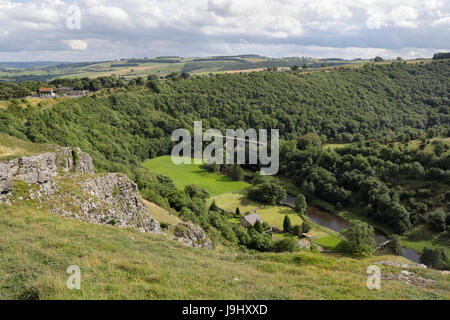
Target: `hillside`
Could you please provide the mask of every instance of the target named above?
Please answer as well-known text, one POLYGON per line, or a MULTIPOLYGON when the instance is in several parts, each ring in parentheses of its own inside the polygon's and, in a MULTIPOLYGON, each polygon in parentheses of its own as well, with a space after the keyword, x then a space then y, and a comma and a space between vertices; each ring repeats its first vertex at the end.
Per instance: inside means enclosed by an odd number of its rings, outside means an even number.
MULTIPOLYGON (((264 251, 274 250, 274 242, 254 234, 252 239, 247 232, 231 224, 233 208, 223 215, 219 210, 211 213, 205 205, 206 196, 202 190, 191 186, 189 190, 181 189, 196 180, 180 182, 158 174, 171 175, 156 169, 153 174, 140 165, 144 161, 169 154, 173 144, 170 140, 171 132, 178 128, 192 129, 193 121, 202 119, 204 128, 278 128, 282 137, 278 178, 289 182, 291 196, 303 193, 309 203, 319 204, 327 211, 348 219, 356 217, 375 225, 387 235, 396 234, 403 235, 403 244, 414 247, 421 253, 426 247, 449 247, 449 195, 450 172, 447 140, 449 133, 449 59, 424 63, 367 64, 361 68, 347 68, 326 72, 303 73, 294 71, 215 75, 186 78, 175 76, 162 81, 153 79, 127 85, 114 91, 104 89, 86 97, 61 101, 48 108, 23 106, 13 101, 4 109, 0 109, 0 131, 29 141, 79 147, 90 154, 98 171, 124 172, 136 182, 144 198, 204 227, 215 243, 244 245, 248 248, 264 251), (339 142, 341 147, 332 149, 322 145, 339 142)), ((243 166, 252 176, 259 166, 243 166)), ((157 169, 161 170, 165 167, 159 163, 157 169)), ((215 184, 210 178, 206 184, 215 184)))
POLYGON ((118 61, 110 61, 75 63, 57 63, 53 62, 29 63, 0 63, 0 81, 16 82, 29 81, 44 81, 59 78, 81 78, 86 77, 93 78, 113 75, 128 80, 139 76, 144 77, 150 75, 165 76, 173 72, 183 72, 197 74, 220 73, 228 71, 246 71, 277 67, 282 68, 288 68, 295 65, 300 67, 306 65, 310 68, 324 66, 336 66, 350 64, 355 62, 339 59, 320 59, 291 57, 278 59, 254 55, 242 55, 238 56, 194 57, 189 58, 175 57, 142 58, 124 59, 118 61))
MULTIPOLYGON (((151 235, 128 229, 96 225, 62 218, 24 204, 12 207, 0 204, 0 245, 2 258, 0 262, 0 298, 5 299, 202 299, 444 299, 449 299, 450 285, 448 277, 435 271, 411 269, 415 277, 423 277, 437 281, 423 287, 392 280, 382 280, 382 290, 370 290, 366 288, 366 267, 376 260, 386 260, 382 256, 363 261, 304 252, 293 254, 253 254, 215 250, 188 248, 161 235, 151 235), (66 285, 66 267, 76 264, 82 271, 81 290, 67 290, 66 285)), ((382 266, 383 273, 397 275, 401 269, 382 266)))
MULTIPOLYGON (((366 267, 376 261, 385 260, 408 261, 397 257, 380 255, 364 260, 330 256, 309 252, 301 252, 290 254, 257 253, 219 245, 214 250, 190 248, 173 238, 172 230, 154 234, 159 229, 152 227, 151 232, 143 232, 141 222, 146 213, 135 207, 140 195, 134 195, 131 181, 112 174, 93 174, 88 154, 77 151, 78 157, 72 158, 73 152, 57 146, 36 145, 3 135, 0 140, 1 156, 5 156, 5 149, 13 144, 20 148, 16 153, 8 151, 8 156, 0 165, 20 163, 18 170, 12 177, 12 191, 1 194, 0 209, 0 299, 239 299, 449 299, 449 278, 436 271, 412 268, 408 285, 398 274, 399 268, 383 266, 386 278, 380 291, 366 289, 366 267), (71 265, 79 265, 82 275, 81 290, 66 289, 66 268, 71 265), (111 180, 88 185, 89 192, 83 191, 87 181, 94 181, 106 177, 111 180), (117 191, 108 189, 114 188, 114 181, 118 182, 117 191), (83 211, 88 202, 91 210, 83 211), (38 178, 46 171, 46 179, 38 178), (49 164, 54 160, 57 168, 49 164), (37 169, 37 181, 33 180, 37 169), (85 205, 78 204, 81 199, 85 205)), ((160 222, 181 223, 179 218, 149 202, 142 202, 160 222)))

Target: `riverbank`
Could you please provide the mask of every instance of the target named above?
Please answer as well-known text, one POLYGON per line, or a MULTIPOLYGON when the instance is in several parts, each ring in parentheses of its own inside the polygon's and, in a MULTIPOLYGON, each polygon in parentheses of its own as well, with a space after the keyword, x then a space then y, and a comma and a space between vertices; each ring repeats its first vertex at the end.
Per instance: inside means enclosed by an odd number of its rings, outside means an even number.
MULTIPOLYGON (((345 211, 338 211, 334 209, 334 206, 319 199, 312 199, 306 211, 306 216, 314 223, 332 230, 339 233, 350 226, 349 221, 355 219, 364 220, 345 211)), ((420 253, 411 248, 407 247, 402 243, 404 250, 401 255, 407 259, 420 264, 420 253)), ((380 230, 379 226, 374 226, 375 231, 375 235, 374 237, 376 245, 378 245, 388 240, 385 228, 380 230)), ((284 200, 283 204, 287 206, 294 207, 295 205, 295 197, 288 194, 286 199, 284 200)), ((366 222, 372 225, 372 223, 366 220, 366 222)))

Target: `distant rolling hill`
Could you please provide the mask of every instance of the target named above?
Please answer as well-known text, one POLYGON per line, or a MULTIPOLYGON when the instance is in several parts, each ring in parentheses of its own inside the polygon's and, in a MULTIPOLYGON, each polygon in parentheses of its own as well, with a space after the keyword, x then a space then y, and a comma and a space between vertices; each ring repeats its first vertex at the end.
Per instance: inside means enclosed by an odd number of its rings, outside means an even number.
POLYGON ((301 57, 270 58, 257 55, 249 55, 202 57, 195 57, 187 58, 168 56, 167 57, 122 59, 117 61, 83 62, 72 63, 68 62, 0 62, 0 81, 14 82, 33 81, 45 81, 57 78, 73 78, 109 76, 113 75, 127 79, 138 77, 145 77, 149 75, 165 76, 173 72, 184 72, 196 74, 221 73, 228 71, 239 72, 258 71, 267 67, 288 68, 296 65, 300 67, 305 66, 312 68, 350 64, 355 62, 353 61, 338 59, 320 59, 301 57))

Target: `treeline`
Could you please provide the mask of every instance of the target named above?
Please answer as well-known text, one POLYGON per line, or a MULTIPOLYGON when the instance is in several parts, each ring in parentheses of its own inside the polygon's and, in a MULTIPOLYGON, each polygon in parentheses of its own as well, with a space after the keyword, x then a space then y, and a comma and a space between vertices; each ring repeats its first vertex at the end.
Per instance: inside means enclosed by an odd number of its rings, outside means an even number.
POLYGON ((450 155, 437 151, 433 153, 426 153, 422 150, 400 150, 393 145, 383 145, 377 142, 363 142, 347 147, 334 150, 324 150, 317 139, 310 139, 308 144, 291 141, 282 144, 280 157, 281 161, 280 174, 295 178, 295 182, 303 193, 309 197, 318 197, 327 201, 335 206, 339 210, 346 208, 356 208, 359 213, 374 221, 388 225, 397 233, 403 233, 411 229, 415 225, 426 224, 440 232, 445 231, 450 224, 450 215, 441 213, 450 211, 450 194, 449 190, 450 182, 450 155), (436 227, 436 220, 440 221, 440 227, 436 227))
POLYGON ((446 53, 435 53, 433 56, 433 60, 448 59, 450 59, 450 52, 446 53))
POLYGON ((34 92, 38 92, 40 87, 71 87, 75 90, 84 90, 97 91, 103 89, 124 87, 127 85, 123 80, 113 76, 109 76, 105 77, 100 77, 92 79, 86 77, 79 79, 69 79, 65 78, 57 79, 48 82, 38 81, 28 81, 17 83, 0 82, 0 100, 19 99, 30 95, 34 92))

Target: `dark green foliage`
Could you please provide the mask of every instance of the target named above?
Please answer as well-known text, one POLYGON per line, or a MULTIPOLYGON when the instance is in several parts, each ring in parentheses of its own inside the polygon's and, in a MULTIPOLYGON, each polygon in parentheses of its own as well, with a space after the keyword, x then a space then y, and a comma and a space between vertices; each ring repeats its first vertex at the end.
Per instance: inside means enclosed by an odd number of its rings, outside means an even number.
POLYGON ((312 228, 312 224, 307 221, 304 221, 302 224, 302 233, 308 233, 312 228))
POLYGON ((304 214, 307 206, 306 201, 306 199, 304 195, 300 193, 300 194, 297 195, 295 202, 295 211, 301 214, 304 214))
POLYGON ((209 210, 214 211, 218 210, 217 204, 216 203, 214 198, 209 208, 209 210))
POLYGON ((401 238, 397 235, 391 235, 389 238, 390 242, 388 243, 388 247, 394 255, 401 255, 402 251, 403 253, 403 248, 400 239, 401 238))
POLYGON ((295 225, 292 229, 292 233, 297 236, 301 237, 303 232, 303 230, 302 225, 295 225))
POLYGON ((352 256, 357 257, 366 257, 371 255, 373 251, 375 246, 374 235, 374 231, 372 227, 364 222, 357 220, 353 220, 355 221, 351 221, 349 228, 342 231, 342 235, 346 238, 346 241, 341 242, 342 249, 346 252, 352 256))
POLYGON ((447 228, 448 213, 447 215, 442 209, 439 209, 432 213, 432 214, 429 219, 429 223, 433 229, 439 232, 445 231, 447 228))
POLYGON ((433 56, 433 60, 448 59, 450 59, 450 52, 446 53, 435 53, 433 56))
POLYGON ((432 249, 425 247, 420 258, 420 262, 428 266, 429 267, 440 270, 449 270, 450 268, 450 264, 449 255, 444 248, 440 248, 432 249))
POLYGON ((209 196, 209 195, 208 191, 204 188, 194 184, 189 184, 191 185, 186 185, 184 190, 187 195, 191 198, 198 198, 204 200, 206 200, 209 196))
POLYGON ((259 220, 257 220, 254 225, 255 226, 253 226, 255 230, 261 233, 264 232, 264 228, 262 224, 261 224, 259 220))
POLYGON ((286 198, 286 192, 282 185, 276 181, 272 181, 268 182, 265 182, 252 187, 249 189, 248 194, 249 198, 258 201, 268 204, 274 205, 279 204, 286 198))
POLYGON ((291 232, 292 230, 292 225, 290 219, 288 215, 285 215, 283 223, 283 231, 286 232, 291 232))
POLYGON ((239 164, 234 164, 230 170, 230 172, 229 176, 235 181, 242 181, 244 177, 244 174, 242 169, 239 164))
POLYGON ((299 250, 299 246, 296 239, 294 238, 284 238, 286 239, 279 240, 275 242, 274 247, 275 252, 294 252, 299 250))

